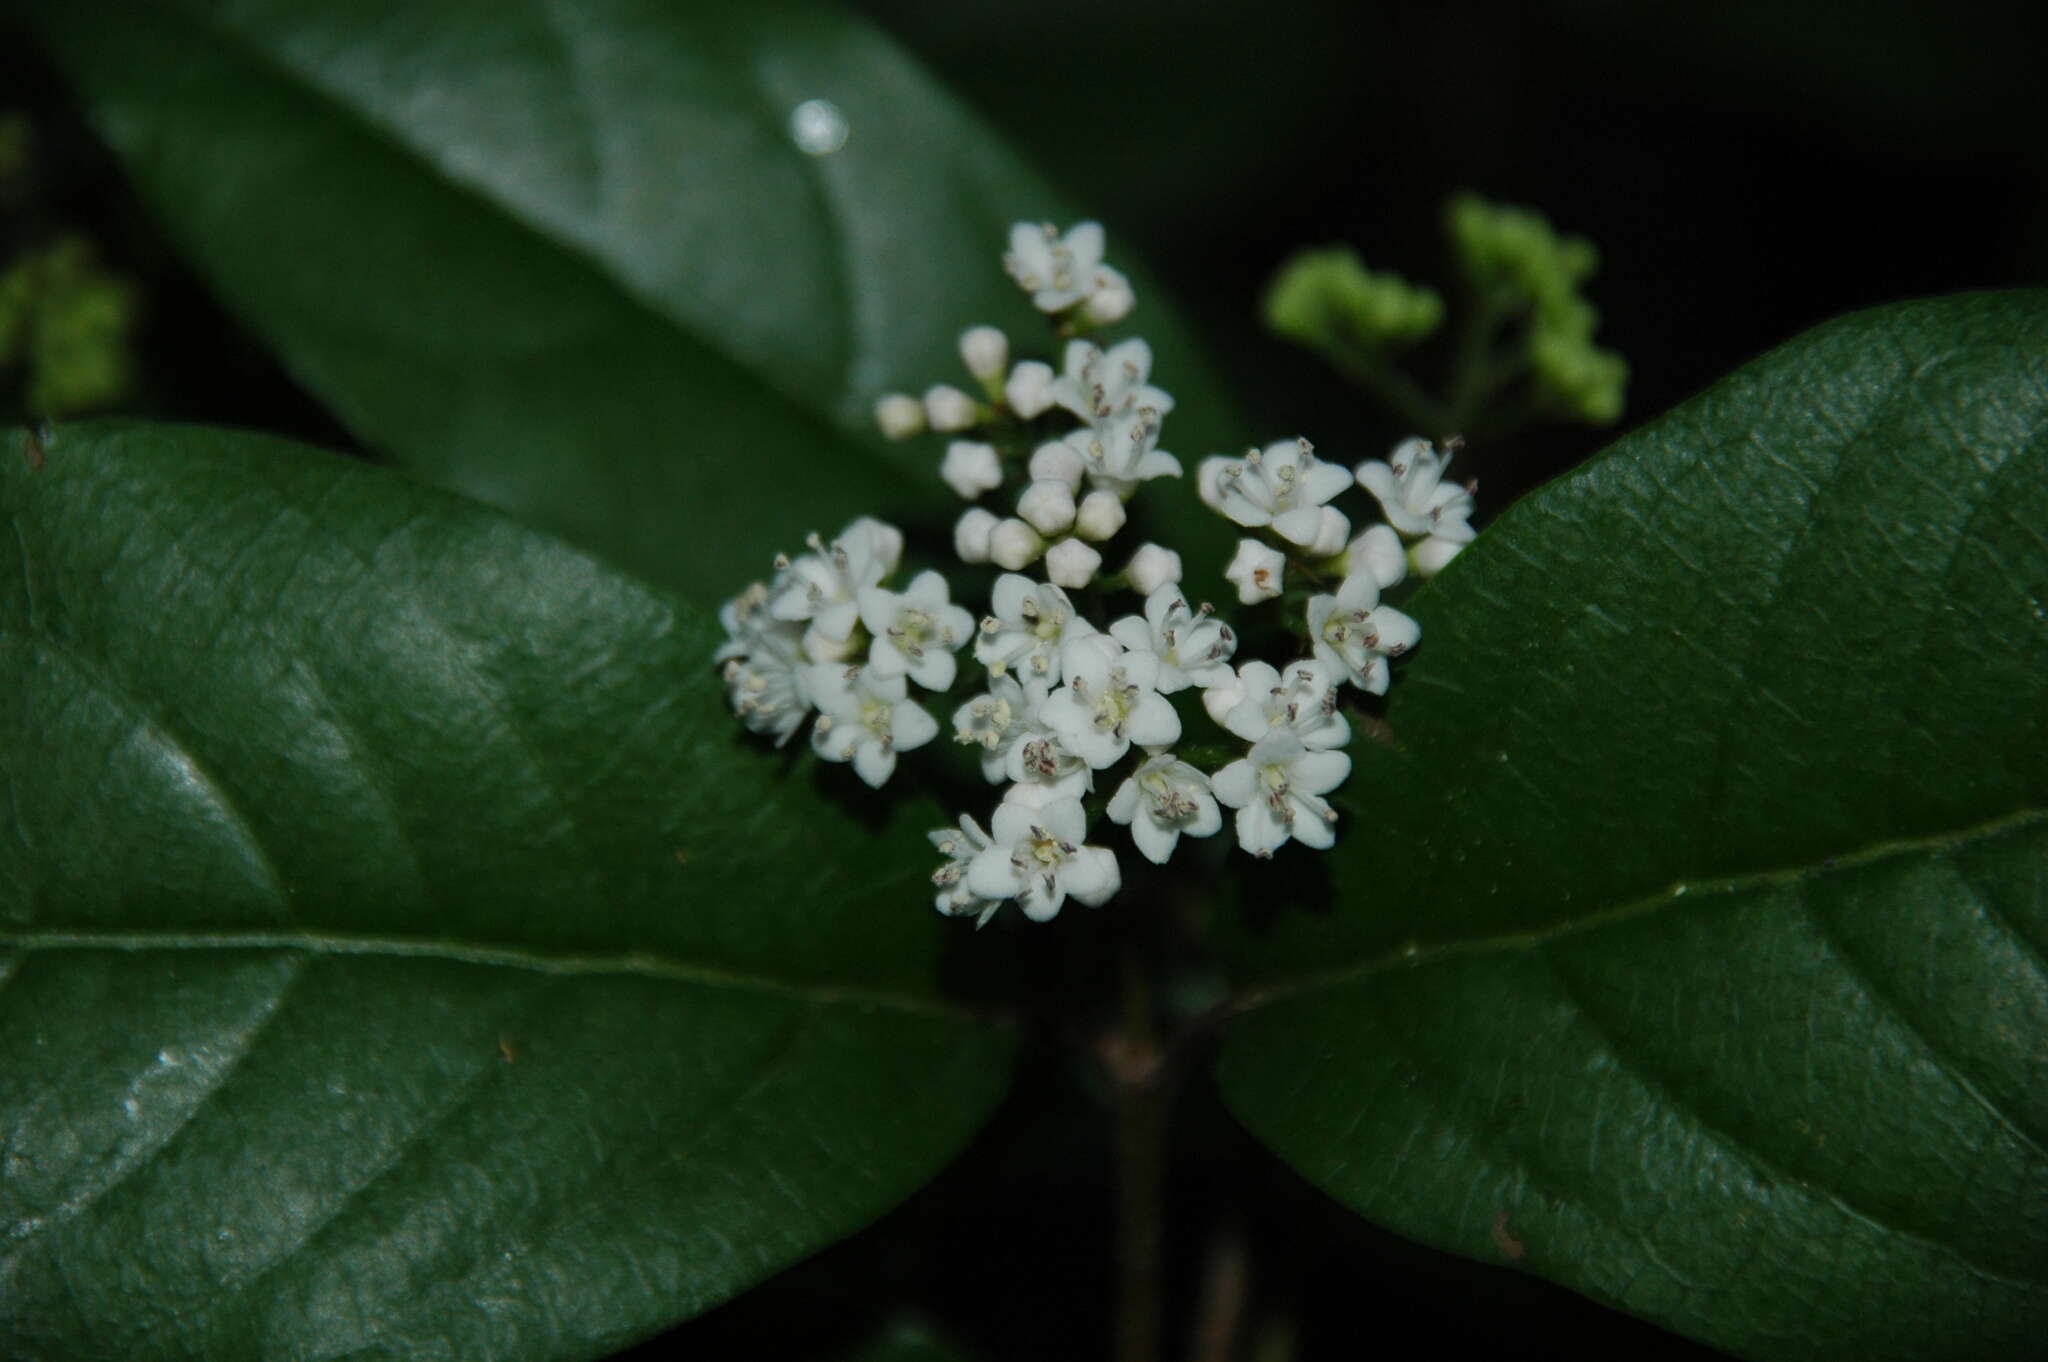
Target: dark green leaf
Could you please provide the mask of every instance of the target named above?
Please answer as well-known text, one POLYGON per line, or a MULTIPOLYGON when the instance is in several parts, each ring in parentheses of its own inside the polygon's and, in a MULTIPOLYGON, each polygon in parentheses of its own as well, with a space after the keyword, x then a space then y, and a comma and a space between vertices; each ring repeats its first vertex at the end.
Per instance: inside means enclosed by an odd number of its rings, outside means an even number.
POLYGON ((1398 748, 1359 745, 1334 914, 1281 913, 1237 943, 1255 1008, 1235 1029, 1222 1069, 1233 1104, 1275 1148, 1348 1204, 1408 1234, 1470 1255, 1511 1258, 1606 1301, 1748 1356, 1795 1358, 2010 1358, 2037 1350, 2048 1319, 2048 648, 2048 294, 1975 295, 1877 310, 1826 326, 1765 357, 1510 512, 1414 603, 1426 641, 1388 711, 1398 748))
MULTIPOLYGON (((888 447, 872 430, 871 402, 882 391, 968 381, 953 346, 965 326, 988 321, 1050 354, 1045 328, 998 265, 1011 221, 1077 215, 887 40, 833 6, 792 0, 742 5, 384 0, 342 6, 287 0, 137 6, 92 0, 40 10, 38 20, 151 203, 226 298, 365 441, 412 470, 596 547, 703 603, 731 593, 776 550, 862 513, 944 512, 936 437, 888 447), (811 158, 791 143, 790 111, 814 97, 837 104, 851 129, 841 152, 811 158)), ((1143 274, 1132 326, 1155 344, 1159 381, 1178 396, 1168 445, 1192 457, 1226 436, 1218 391, 1143 274)))
POLYGON ((0 448, 0 769, 7 801, 0 870, 0 1352, 16 1358, 589 1357, 704 1308, 870 1219, 924 1180, 963 1142, 1001 1089, 1007 1041, 944 1004, 933 985, 943 924, 929 908, 922 803, 880 828, 874 806, 823 795, 809 760, 779 759, 738 735, 709 662, 717 627, 566 548, 443 494, 277 441, 190 429, 114 425, 61 430, 35 469, 17 435, 0 448))

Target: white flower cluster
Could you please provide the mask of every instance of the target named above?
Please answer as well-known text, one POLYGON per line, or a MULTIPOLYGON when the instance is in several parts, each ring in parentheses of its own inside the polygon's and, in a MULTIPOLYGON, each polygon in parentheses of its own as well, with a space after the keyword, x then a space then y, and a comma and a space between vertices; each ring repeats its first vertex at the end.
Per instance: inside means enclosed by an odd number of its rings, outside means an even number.
POLYGON ((1139 855, 1163 865, 1183 839, 1216 835, 1231 808, 1238 845, 1262 858, 1291 841, 1319 849, 1333 844, 1337 814, 1326 797, 1350 774, 1342 686, 1384 694, 1392 661, 1420 641, 1416 622, 1380 598, 1410 572, 1433 573, 1470 538, 1471 491, 1441 483, 1447 457, 1417 439, 1353 473, 1319 459, 1304 439, 1203 462, 1197 482, 1206 504, 1250 532, 1226 573, 1243 605, 1281 598, 1290 572, 1313 584, 1289 598, 1299 658, 1281 667, 1237 657, 1239 633, 1181 591, 1181 556, 1158 543, 1139 546, 1120 573, 1104 576, 1102 550, 1126 525, 1125 505, 1145 481, 1183 471, 1157 441, 1174 399, 1151 382, 1152 351, 1138 338, 1104 346, 1088 334, 1127 315, 1135 302, 1125 277, 1102 262, 1102 228, 1087 222, 1067 231, 1019 223, 1004 266, 1068 339, 1059 372, 1038 359, 1012 363, 1008 338, 990 326, 964 332, 959 352, 982 398, 945 386, 879 401, 876 421, 892 439, 930 429, 951 436, 938 475, 968 502, 1011 489, 1011 515, 972 505, 955 525, 953 551, 961 563, 1001 568, 980 621, 956 604, 940 572, 922 571, 899 593, 888 586, 903 557, 900 531, 863 517, 743 591, 720 615, 730 637, 717 654, 735 713, 748 729, 786 744, 813 712, 812 747, 877 788, 893 775, 897 754, 929 743, 940 725, 910 693, 951 689, 965 648, 985 675, 951 717, 956 741, 976 750, 983 778, 1005 791, 985 827, 969 815, 930 836, 945 861, 934 874, 939 911, 986 921, 1009 900, 1035 921, 1053 918, 1069 898, 1095 907, 1116 893, 1123 879, 1116 851, 1088 843, 1091 810, 1126 828, 1139 855), (1378 497, 1390 521, 1351 538, 1351 520, 1330 503, 1357 483, 1378 497), (1221 733, 1184 748, 1184 724, 1206 716, 1221 733), (1114 610, 1111 599, 1128 590, 1143 599, 1140 609, 1114 610))

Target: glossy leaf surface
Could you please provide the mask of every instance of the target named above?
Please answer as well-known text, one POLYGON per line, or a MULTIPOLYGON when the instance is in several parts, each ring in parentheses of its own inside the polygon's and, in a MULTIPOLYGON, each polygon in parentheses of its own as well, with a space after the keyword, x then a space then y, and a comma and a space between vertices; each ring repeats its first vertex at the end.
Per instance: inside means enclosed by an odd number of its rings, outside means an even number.
POLYGON ((934 983, 944 924, 929 910, 924 803, 888 820, 866 790, 741 738, 709 661, 717 626, 562 545, 450 496, 280 441, 187 428, 97 424, 61 430, 35 463, 18 435, 1 447, 0 764, 7 801, 0 876, 0 1352, 19 1357, 593 1357, 700 1310, 871 1219, 937 1171, 1000 1093, 1008 1041, 940 1000, 934 983))
POLYGON ((1971 295, 1876 310, 1826 325, 1770 354, 1510 511, 1413 604, 1426 639, 1389 706, 1395 747, 1359 746, 1331 913, 1278 909, 1234 943, 1253 1009, 1237 1022, 1222 1069, 1235 1108, 1277 1150, 1350 1206, 1432 1244, 1524 1266, 1745 1357, 1944 1358, 2023 1356, 2048 1325, 2048 600, 2048 296, 1971 295))

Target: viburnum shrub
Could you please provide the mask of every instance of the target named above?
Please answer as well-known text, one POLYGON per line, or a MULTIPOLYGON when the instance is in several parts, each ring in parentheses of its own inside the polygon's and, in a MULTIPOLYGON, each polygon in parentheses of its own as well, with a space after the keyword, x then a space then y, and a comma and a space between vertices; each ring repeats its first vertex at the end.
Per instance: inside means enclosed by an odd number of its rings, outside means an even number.
MULTIPOLYGON (((2025 289, 1896 302, 1748 344, 1777 346, 1595 451, 1577 442, 1696 378, 1631 385, 1600 307, 1647 370, 1730 342, 1696 318, 1705 223, 1667 231, 1687 160, 1629 129, 1587 162, 1579 62, 1555 156, 1460 149, 1499 100, 1476 100, 1413 148, 1337 164, 1401 120, 1268 158, 1259 139, 1324 107, 1235 50, 1290 28, 1262 13, 1225 27, 1229 80, 1183 78, 1185 23, 1142 25, 1144 79, 1081 83, 1139 48, 949 10, 957 74, 1014 87, 1049 166, 1098 186, 1116 244, 881 31, 838 5, 70 0, 1 8, 0 241, 0 1183, 0 1358, 6 1362, 569 1361, 607 1356, 1262 1362, 1376 1355, 1723 1356, 1805 1362, 2040 1358, 2048 1310, 2048 294, 2025 289), (1441 271, 1407 268, 1423 190, 1474 165, 1511 165, 1561 216, 1460 192, 1443 205, 1441 271), (1257 277, 1146 272, 1139 248, 1186 224, 1198 259, 1248 251, 1257 277), (1324 204, 1358 239, 1272 247, 1324 204), (1619 147, 1659 165, 1641 184, 1594 184, 1619 147), (1204 139, 1228 129, 1260 182, 1232 181, 1204 139), (1166 90, 1171 149, 1124 111, 1166 90), (253 431, 270 422, 346 447, 333 453, 253 431)), ((1380 64, 1342 100, 1522 92, 1509 45, 1462 74, 1413 18, 1340 61, 1380 64)), ((1686 23, 1683 7, 1571 7, 1609 28, 1686 23)), ((1863 231, 1917 261, 1902 217, 1863 231)), ((1941 259, 1913 278, 1978 279, 1979 262, 1941 259)))

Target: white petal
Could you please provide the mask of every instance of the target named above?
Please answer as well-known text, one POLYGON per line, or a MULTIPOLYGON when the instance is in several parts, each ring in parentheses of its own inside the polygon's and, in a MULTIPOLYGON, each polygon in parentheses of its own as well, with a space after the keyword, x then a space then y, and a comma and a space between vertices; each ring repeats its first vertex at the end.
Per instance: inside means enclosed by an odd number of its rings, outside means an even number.
POLYGON ((853 601, 844 601, 827 607, 815 617, 813 628, 822 635, 834 641, 843 641, 848 637, 859 618, 859 609, 853 601))
POLYGON ((1176 847, 1180 830, 1163 826, 1152 818, 1148 816, 1137 819, 1130 829, 1133 841, 1143 855, 1154 864, 1165 864, 1176 847))
POLYGON ((1194 816, 1181 826, 1181 834, 1196 837, 1206 837, 1216 833, 1222 825, 1221 815, 1216 802, 1213 798, 1203 796, 1196 801, 1197 810, 1194 816))
POLYGON ((1168 746, 1178 741, 1182 731, 1181 721, 1172 704, 1157 693, 1148 693, 1143 695, 1127 719, 1125 729, 1129 740, 1145 747, 1168 746))
POLYGON ((1138 791, 1135 779, 1125 779, 1109 802, 1105 811, 1110 820, 1118 824, 1127 825, 1131 823, 1137 807, 1138 791))
POLYGON ((1241 759, 1227 765, 1211 777, 1211 788, 1217 800, 1226 805, 1236 808, 1244 808, 1257 800, 1257 782, 1253 764, 1249 760, 1241 759))
POLYGON ((1270 855, 1288 840, 1289 832, 1286 824, 1275 817, 1268 802, 1262 799, 1251 802, 1239 809, 1235 817, 1235 826, 1240 845, 1245 851, 1255 856, 1265 857, 1270 855))
POLYGON ((1136 616, 1125 616, 1113 622, 1107 631, 1128 650, 1151 652, 1154 646, 1153 632, 1145 621, 1136 616))
POLYGON ((1072 730, 1058 729, 1062 741, 1072 753, 1094 770, 1106 769, 1122 759, 1129 749, 1129 737, 1117 737, 1112 730, 1095 728, 1091 719, 1086 726, 1072 730))
POLYGON ((856 772, 863 781, 873 788, 880 788, 892 775, 896 766, 896 752, 876 740, 871 739, 859 744, 853 754, 853 763, 856 772))
MULTIPOLYGON (((938 734, 939 724, 929 713, 916 703, 905 700, 895 704, 891 718, 891 731, 894 748, 899 751, 911 750, 927 744, 938 734)), ((950 662, 950 655, 942 655, 950 662)))
POLYGON ((1080 902, 1091 907, 1098 907, 1116 893, 1121 886, 1120 870, 1113 852, 1106 848, 1083 847, 1061 867, 1059 876, 1062 888, 1080 902))
POLYGON ((1391 607, 1380 607, 1372 612, 1370 621, 1379 636, 1379 649, 1389 654, 1396 655, 1413 649, 1420 641, 1420 624, 1404 613, 1391 607))
POLYGON ((908 663, 906 669, 910 678, 923 688, 935 691, 945 691, 952 686, 957 676, 957 661, 952 653, 936 648, 926 650, 921 659, 908 663))
MULTIPOLYGON (((969 865, 962 882, 969 891, 980 898, 1003 899, 1015 896, 1020 886, 1020 877, 1011 859, 1011 846, 999 844, 978 853, 969 865)), ((1000 809, 996 820, 1001 821, 1000 809)))
POLYGON ((1005 573, 998 578, 991 592, 991 604, 993 613, 1002 620, 1013 623, 1022 619, 1024 602, 1034 593, 1036 585, 1030 578, 1016 573, 1005 573))
POLYGON ((1305 461, 1308 465, 1300 479, 1300 490, 1297 495, 1301 500, 1320 506, 1353 486, 1353 475, 1342 466, 1311 458, 1305 461))
POLYGON ((1064 903, 1065 891, 1057 876, 1040 873, 1024 877, 1017 898, 1027 917, 1033 921, 1044 922, 1056 917, 1064 903))
POLYGON ((1302 844, 1314 849, 1327 849, 1335 843, 1335 822, 1327 821, 1314 810, 1303 805, 1298 799, 1295 803, 1296 816, 1291 826, 1292 837, 1302 844))
POLYGON ((1290 786, 1300 792, 1312 795, 1326 794, 1343 783, 1350 773, 1352 760, 1342 751, 1310 751, 1297 758, 1290 768, 1290 786))

